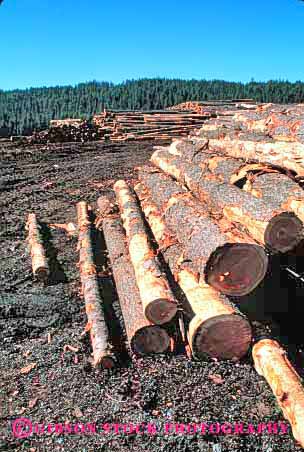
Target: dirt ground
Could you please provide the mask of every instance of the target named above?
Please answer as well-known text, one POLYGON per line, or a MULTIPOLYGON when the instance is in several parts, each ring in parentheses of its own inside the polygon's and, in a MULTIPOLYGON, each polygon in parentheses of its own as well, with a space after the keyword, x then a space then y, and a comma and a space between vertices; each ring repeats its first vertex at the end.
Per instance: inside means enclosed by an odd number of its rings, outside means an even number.
MULTIPOLYGON (((152 143, 104 144, 67 144, 19 148, 3 141, 0 145, 0 241, 1 245, 0 282, 0 451, 7 451, 135 451, 184 451, 224 452, 229 451, 291 452, 303 450, 295 444, 290 433, 258 432, 258 424, 285 422, 266 381, 256 373, 249 356, 239 363, 225 362, 192 362, 182 354, 132 359, 127 351, 117 296, 110 277, 101 275, 100 284, 104 295, 113 342, 118 354, 118 367, 114 370, 93 370, 90 364, 90 345, 87 335, 83 334, 86 322, 77 266, 77 237, 68 237, 64 231, 48 229, 47 223, 75 222, 75 203, 80 200, 87 200, 94 207, 98 195, 109 191, 114 181, 119 178, 133 179, 135 175, 133 168, 147 161, 152 151, 152 143), (25 220, 29 211, 36 212, 43 223, 49 258, 52 268, 52 279, 46 288, 33 280, 26 242, 25 220), (28 437, 16 438, 17 433, 26 435, 26 430, 17 430, 18 418, 25 418, 35 424, 44 424, 46 431, 35 431, 28 437), (216 423, 244 423, 244 433, 217 433, 216 423), (73 425, 73 433, 59 434, 51 425, 66 423, 73 425), (188 428, 189 423, 199 425, 203 422, 213 426, 205 432, 188 428), (82 430, 87 423, 96 424, 96 433, 82 430), (144 433, 132 430, 130 424, 144 426, 144 433), (254 430, 248 433, 248 424, 254 425, 254 430)), ((274 324, 300 373, 303 362, 301 308, 304 290, 281 271, 282 261, 273 261, 267 280, 251 295, 240 300, 238 305, 253 318, 268 312, 276 311, 274 324), (292 314, 286 305, 292 300, 295 308, 292 314)), ((98 264, 102 273, 105 265, 100 241, 97 237, 100 248, 98 264)), ((299 260, 290 255, 285 262, 299 266, 299 260)))

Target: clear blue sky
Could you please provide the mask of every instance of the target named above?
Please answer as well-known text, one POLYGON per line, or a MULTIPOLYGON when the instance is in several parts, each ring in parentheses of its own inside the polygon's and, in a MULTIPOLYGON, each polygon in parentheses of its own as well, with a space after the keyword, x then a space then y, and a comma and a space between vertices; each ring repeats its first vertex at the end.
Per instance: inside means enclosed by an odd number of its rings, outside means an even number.
POLYGON ((95 79, 119 82, 127 79, 144 77, 215 78, 237 81, 279 79, 304 80, 304 2, 297 0, 155 0, 86 0, 5 0, 0 7, 0 89, 23 88, 33 86, 51 86, 59 84, 74 84, 95 79))

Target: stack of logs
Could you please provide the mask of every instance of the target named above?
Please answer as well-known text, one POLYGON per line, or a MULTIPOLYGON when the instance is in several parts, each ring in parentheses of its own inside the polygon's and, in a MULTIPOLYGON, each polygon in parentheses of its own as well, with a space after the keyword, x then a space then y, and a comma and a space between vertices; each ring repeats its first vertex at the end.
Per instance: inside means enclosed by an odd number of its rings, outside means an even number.
POLYGON ((202 114, 197 113, 194 111, 187 112, 163 111, 123 111, 105 110, 103 114, 93 116, 93 122, 99 129, 100 134, 106 139, 114 141, 147 140, 167 140, 175 137, 186 136, 192 131, 200 127, 206 119, 210 117, 210 113, 202 114))
POLYGON ((33 135, 25 139, 27 144, 46 144, 51 143, 74 142, 82 142, 96 141, 101 138, 101 134, 96 126, 85 120, 75 119, 71 119, 67 120, 55 120, 50 122, 50 128, 46 130, 38 132, 34 132, 33 135))
MULTIPOLYGON (((173 141, 170 146, 157 146, 151 158, 152 164, 138 169, 138 183, 133 187, 122 180, 115 182, 114 187, 119 213, 106 197, 99 197, 95 227, 102 229, 125 324, 126 333, 131 350, 136 354, 163 353, 172 348, 171 325, 178 321, 185 348, 196 359, 227 359, 238 360, 247 354, 252 343, 252 355, 257 372, 266 378, 285 416, 291 424, 295 438, 304 447, 304 392, 300 378, 292 366, 280 344, 264 332, 261 336, 252 328, 247 318, 228 297, 240 297, 253 291, 263 280, 268 269, 268 255, 289 252, 304 239, 304 192, 299 182, 304 174, 304 145, 294 140, 300 135, 291 131, 284 142, 269 135, 269 129, 255 129, 257 119, 252 120, 251 109, 247 114, 230 113, 225 120, 211 118, 196 135, 173 141)), ((93 350, 94 366, 100 363, 105 367, 111 367, 115 364, 103 311, 103 302, 98 290, 91 237, 93 225, 86 202, 77 205, 81 280, 93 350)), ((44 280, 50 271, 44 259, 38 222, 31 215, 28 222, 29 240, 33 262, 33 271, 44 280)), ((282 117, 300 115, 300 107, 296 106, 278 114, 282 117)), ((255 115, 269 113, 273 106, 256 107, 255 115)))

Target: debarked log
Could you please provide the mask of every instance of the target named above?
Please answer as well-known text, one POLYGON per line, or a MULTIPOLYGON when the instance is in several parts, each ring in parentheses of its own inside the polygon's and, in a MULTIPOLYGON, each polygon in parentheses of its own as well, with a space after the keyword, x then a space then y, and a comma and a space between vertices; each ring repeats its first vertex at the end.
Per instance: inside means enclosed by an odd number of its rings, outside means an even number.
POLYGON ((122 312, 127 336, 130 348, 135 353, 141 355, 153 353, 164 353, 169 347, 170 339, 165 329, 158 325, 153 325, 144 317, 142 304, 132 264, 129 257, 125 234, 120 219, 112 217, 103 218, 103 231, 113 274, 122 312))
POLYGON ((114 183, 114 189, 120 209, 122 219, 128 242, 130 258, 133 265, 137 284, 142 302, 144 315, 151 323, 162 324, 169 322, 175 317, 177 310, 177 302, 173 294, 166 276, 163 271, 149 239, 140 207, 135 194, 125 181, 121 180, 114 183))
POLYGON ((91 232, 92 225, 89 219, 87 202, 80 201, 77 205, 77 212, 79 236, 78 237, 79 263, 79 267, 83 294, 85 302, 85 306, 88 323, 86 328, 90 333, 91 342, 93 351, 93 365, 96 366, 100 364, 105 368, 112 368, 115 363, 114 358, 109 341, 109 331, 105 319, 102 299, 100 295, 92 245, 91 232))
POLYGON ((291 211, 287 211, 279 205, 274 208, 266 203, 261 199, 255 197, 251 194, 233 185, 224 183, 218 183, 210 172, 206 172, 200 167, 171 154, 166 151, 158 150, 152 155, 151 160, 157 167, 177 180, 188 187, 196 197, 202 201, 207 203, 208 207, 212 213, 226 218, 233 223, 246 229, 253 239, 274 251, 286 252, 294 248, 303 238, 303 222, 291 211))
POLYGON ((183 306, 190 320, 187 336, 193 356, 198 359, 203 359, 207 357, 222 359, 240 358, 247 353, 251 340, 251 328, 248 321, 226 297, 202 280, 199 283, 199 276, 186 256, 176 237, 167 226, 161 213, 143 184, 137 184, 135 190, 140 200, 142 208, 161 253, 172 274, 184 293, 189 304, 183 306))
POLYGON ((227 221, 223 220, 217 221, 209 216, 207 207, 198 201, 180 185, 166 175, 155 170, 141 169, 139 173, 139 179, 148 190, 153 201, 161 212, 167 225, 176 235, 178 240, 183 246, 186 256, 192 263, 201 277, 202 281, 206 282, 223 293, 238 296, 248 294, 261 282, 265 275, 267 269, 268 259, 264 249, 258 245, 247 235, 238 231, 227 221))
POLYGON ((265 339, 257 342, 253 347, 252 353, 255 366, 258 373, 266 379, 274 394, 278 403, 282 410, 285 418, 290 422, 295 439, 304 447, 304 389, 300 378, 288 359, 286 353, 276 341, 269 339, 265 339))
POLYGON ((43 238, 41 232, 41 227, 38 222, 36 215, 34 213, 30 213, 26 224, 26 228, 28 231, 28 241, 32 263, 32 268, 33 274, 36 279, 45 283, 47 282, 49 275, 49 267, 43 243, 43 238))

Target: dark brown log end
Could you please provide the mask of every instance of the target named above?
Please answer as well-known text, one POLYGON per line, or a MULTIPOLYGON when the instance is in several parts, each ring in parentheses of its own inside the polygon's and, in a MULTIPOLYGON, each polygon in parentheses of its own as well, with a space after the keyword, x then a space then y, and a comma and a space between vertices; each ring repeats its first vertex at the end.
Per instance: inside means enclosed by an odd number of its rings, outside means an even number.
POLYGON ((301 240, 303 240, 303 223, 294 213, 290 212, 284 212, 280 214, 273 217, 270 221, 266 229, 264 237, 265 245, 271 249, 271 250, 284 253, 291 250, 300 243, 301 240))
POLYGON ((251 327, 248 321, 240 315, 228 314, 224 314, 209 319, 203 322, 193 338, 192 346, 193 354, 197 359, 205 359, 208 357, 226 360, 227 359, 240 359, 246 354, 250 345, 252 338, 252 334, 251 327))
POLYGON ((34 276, 36 280, 45 284, 48 282, 49 276, 49 272, 48 268, 44 267, 40 267, 36 269, 35 272, 34 276))
POLYGON ((164 329, 156 325, 151 325, 142 328, 137 331, 133 337, 131 341, 131 347, 133 352, 140 355, 144 355, 156 353, 163 353, 167 351, 169 347, 170 341, 169 335, 167 333, 164 329))
POLYGON ((115 367, 115 362, 113 358, 109 356, 104 356, 106 357, 103 357, 100 363, 103 368, 106 369, 111 369, 115 367))
POLYGON ((208 283, 216 289, 221 292, 228 295, 241 296, 248 294, 262 281, 266 274, 268 263, 268 258, 263 247, 257 245, 244 243, 227 244, 217 249, 210 258, 207 266, 205 276, 208 283))
POLYGON ((154 300, 146 306, 145 313, 146 318, 153 324, 161 325, 169 322, 175 317, 177 310, 177 304, 173 301, 167 299, 162 298, 154 300))

